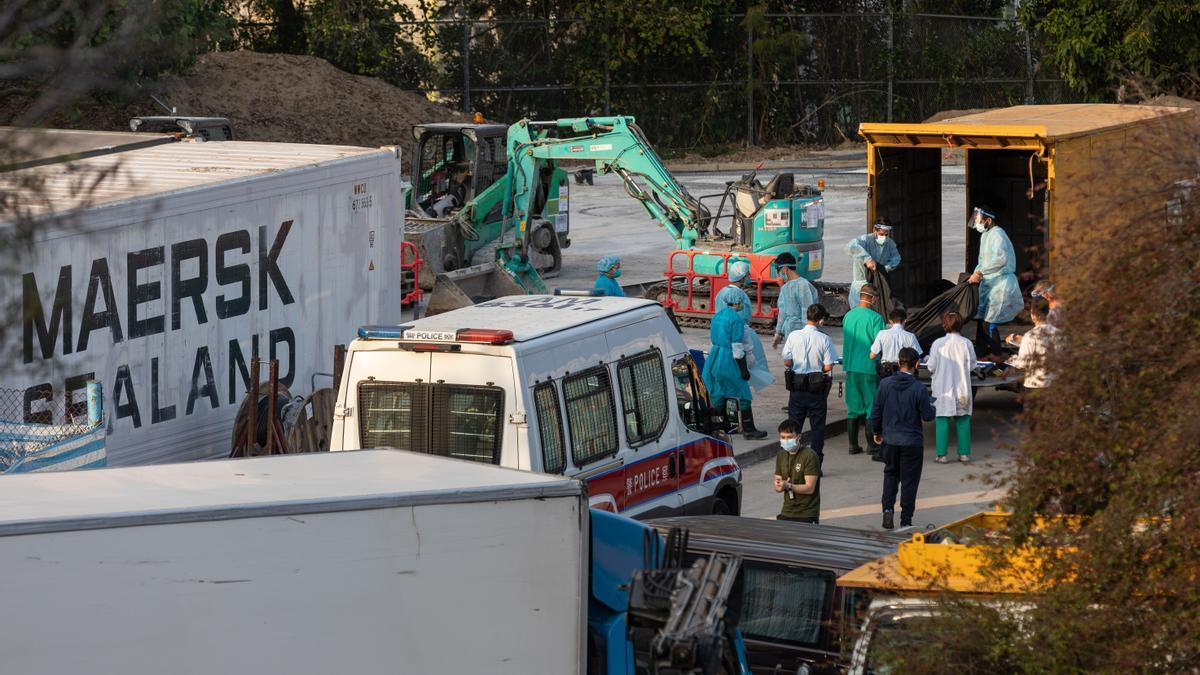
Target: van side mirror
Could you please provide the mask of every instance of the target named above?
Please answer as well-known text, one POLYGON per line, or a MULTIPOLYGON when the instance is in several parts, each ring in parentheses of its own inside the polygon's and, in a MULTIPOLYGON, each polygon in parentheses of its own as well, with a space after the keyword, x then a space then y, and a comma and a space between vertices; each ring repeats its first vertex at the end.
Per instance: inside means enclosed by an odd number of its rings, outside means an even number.
POLYGON ((712 411, 704 391, 699 368, 690 354, 684 354, 672 363, 672 373, 675 385, 675 392, 681 418, 688 427, 701 433, 712 434, 712 411))

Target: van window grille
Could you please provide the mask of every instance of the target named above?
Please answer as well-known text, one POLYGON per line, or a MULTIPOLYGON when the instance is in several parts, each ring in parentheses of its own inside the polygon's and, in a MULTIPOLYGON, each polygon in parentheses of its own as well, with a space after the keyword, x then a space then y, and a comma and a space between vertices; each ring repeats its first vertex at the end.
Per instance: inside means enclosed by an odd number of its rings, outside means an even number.
POLYGON ((369 380, 359 383, 358 394, 360 444, 362 448, 393 448, 494 464, 499 464, 503 433, 504 393, 502 388, 464 385, 390 382, 369 380))
POLYGON ((553 382, 545 382, 534 389, 534 399, 542 453, 543 469, 546 473, 562 473, 565 469, 566 460, 561 415, 557 392, 553 382))
POLYGON ((502 434, 501 419, 503 412, 503 389, 494 387, 435 384, 430 386, 433 391, 433 400, 431 428, 434 439, 430 453, 484 463, 499 464, 502 434))
POLYGON ((427 447, 427 405, 425 385, 413 383, 383 382, 368 380, 359 383, 358 390, 360 444, 364 448, 377 448, 382 447, 424 452, 427 447))
POLYGON ((583 466, 603 458, 615 455, 619 445, 615 406, 608 369, 600 366, 563 379, 563 390, 572 445, 572 457, 576 466, 583 466))
POLYGON ((661 356, 657 348, 622 360, 618 365, 618 373, 627 441, 630 446, 637 446, 658 440, 665 428, 668 415, 666 388, 661 356))

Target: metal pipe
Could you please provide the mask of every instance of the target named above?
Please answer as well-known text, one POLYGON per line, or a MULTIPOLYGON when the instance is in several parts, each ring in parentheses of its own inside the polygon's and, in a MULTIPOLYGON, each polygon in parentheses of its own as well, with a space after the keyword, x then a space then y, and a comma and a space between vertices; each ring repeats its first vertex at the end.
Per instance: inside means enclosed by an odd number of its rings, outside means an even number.
POLYGON ((336 394, 340 389, 340 385, 345 363, 346 345, 342 344, 336 344, 334 349, 333 389, 336 394))
POLYGON ((252 358, 250 373, 251 380, 250 385, 250 396, 248 404, 246 432, 242 456, 248 457, 253 456, 256 444, 257 430, 257 408, 259 396, 259 382, 261 363, 260 359, 256 356, 252 358))
POLYGON ((464 83, 463 94, 463 113, 471 114, 470 64, 470 56, 471 24, 469 18, 464 16, 463 33, 463 79, 464 83))
POLYGON ((747 94, 747 147, 752 147, 754 143, 753 71, 753 30, 749 29, 747 34, 748 36, 747 61, 747 78, 746 82, 747 94))
POLYGON ((265 449, 267 455, 274 454, 276 439, 276 408, 275 403, 278 390, 278 359, 271 359, 269 366, 269 375, 267 417, 267 431, 265 449))
POLYGON ((894 69, 894 26, 893 15, 890 10, 887 15, 887 85, 886 118, 888 122, 893 122, 893 91, 894 69))
POLYGON ((88 423, 88 427, 96 427, 102 424, 102 411, 103 409, 101 384, 95 380, 89 380, 86 384, 87 407, 88 423))

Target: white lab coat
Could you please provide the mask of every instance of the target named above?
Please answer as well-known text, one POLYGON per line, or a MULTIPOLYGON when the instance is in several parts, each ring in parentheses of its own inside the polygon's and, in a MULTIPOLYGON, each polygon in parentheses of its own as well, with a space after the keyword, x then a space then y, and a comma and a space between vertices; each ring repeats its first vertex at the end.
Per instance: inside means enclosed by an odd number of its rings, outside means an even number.
POLYGON ((931 394, 935 398, 934 405, 936 416, 947 417, 971 415, 973 410, 971 372, 976 364, 976 355, 972 342, 956 333, 952 333, 939 338, 932 344, 926 365, 932 376, 931 394))
POLYGON ((1008 364, 1025 372, 1024 386, 1028 388, 1044 388, 1049 384, 1050 378, 1047 374, 1044 360, 1057 334, 1057 329, 1048 323, 1043 323, 1036 326, 1025 334, 1021 341, 1018 355, 1008 362, 1008 364))

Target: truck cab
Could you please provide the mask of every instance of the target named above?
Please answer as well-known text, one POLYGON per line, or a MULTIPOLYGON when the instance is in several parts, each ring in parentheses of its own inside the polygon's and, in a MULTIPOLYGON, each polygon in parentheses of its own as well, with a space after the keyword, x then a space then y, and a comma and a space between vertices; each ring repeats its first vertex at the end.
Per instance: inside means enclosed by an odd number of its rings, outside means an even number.
POLYGON ((532 295, 505 297, 396 326, 364 326, 348 347, 331 430, 331 451, 391 447, 576 478, 587 482, 591 507, 641 517, 719 513, 735 514, 740 510, 741 472, 719 417, 712 412, 697 366, 681 336, 660 304, 644 299, 532 295))
POLYGON ((646 523, 664 534, 677 527, 688 531, 686 556, 689 560, 707 557, 714 553, 740 555, 742 559, 728 604, 742 632, 750 670, 756 674, 805 673, 812 675, 842 672, 872 596, 869 589, 837 586, 837 577, 893 552, 906 537, 899 534, 756 518, 703 516, 654 519, 646 523))

